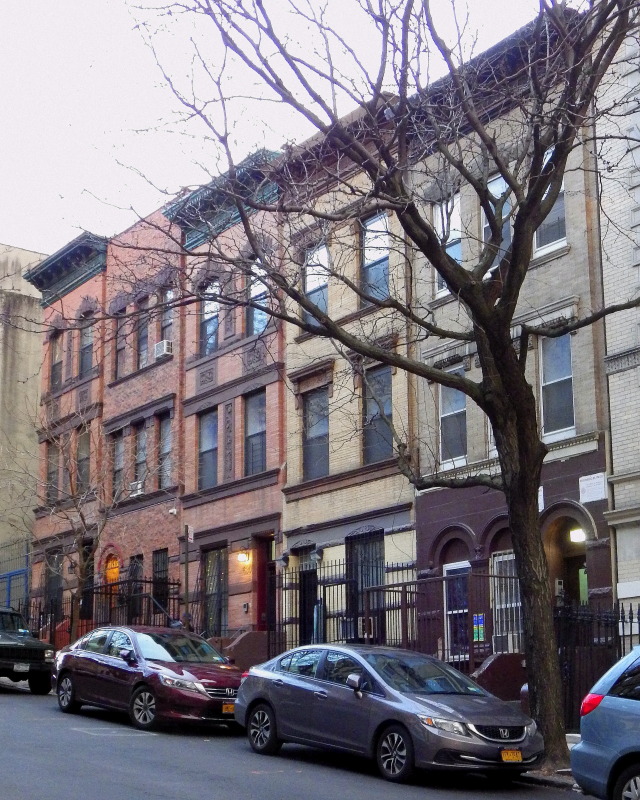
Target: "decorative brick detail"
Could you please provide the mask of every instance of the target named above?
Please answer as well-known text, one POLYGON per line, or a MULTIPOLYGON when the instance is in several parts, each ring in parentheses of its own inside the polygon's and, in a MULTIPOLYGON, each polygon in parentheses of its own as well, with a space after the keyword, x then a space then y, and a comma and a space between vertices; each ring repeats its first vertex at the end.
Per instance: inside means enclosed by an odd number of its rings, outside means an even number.
POLYGON ((228 481, 233 479, 233 446, 234 442, 233 429, 233 403, 229 402, 224 405, 224 445, 223 468, 224 480, 228 481))
POLYGON ((208 389, 217 382, 217 362, 215 361, 198 370, 197 379, 198 392, 200 391, 208 389))
POLYGON ((257 339, 243 351, 243 371, 245 375, 253 372, 265 366, 267 353, 266 346, 263 340, 257 339))

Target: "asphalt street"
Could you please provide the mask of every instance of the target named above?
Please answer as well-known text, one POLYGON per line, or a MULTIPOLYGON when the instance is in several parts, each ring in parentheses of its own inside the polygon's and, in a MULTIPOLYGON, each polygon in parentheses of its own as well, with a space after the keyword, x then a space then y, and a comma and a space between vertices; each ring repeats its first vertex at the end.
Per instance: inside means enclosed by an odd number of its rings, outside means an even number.
POLYGON ((0 800, 115 800, 120 797, 129 800, 286 800, 297 798, 308 800, 390 800, 424 800, 426 791, 430 800, 466 800, 470 794, 482 800, 496 800, 496 794, 506 800, 572 800, 566 789, 521 782, 503 788, 479 776, 420 774, 411 785, 393 786, 378 777, 374 765, 365 760, 286 744, 277 758, 254 755, 244 737, 222 728, 183 727, 157 733, 140 732, 131 727, 126 716, 85 707, 77 716, 60 713, 55 696, 32 696, 22 684, 14 685, 0 679, 0 686, 0 800))

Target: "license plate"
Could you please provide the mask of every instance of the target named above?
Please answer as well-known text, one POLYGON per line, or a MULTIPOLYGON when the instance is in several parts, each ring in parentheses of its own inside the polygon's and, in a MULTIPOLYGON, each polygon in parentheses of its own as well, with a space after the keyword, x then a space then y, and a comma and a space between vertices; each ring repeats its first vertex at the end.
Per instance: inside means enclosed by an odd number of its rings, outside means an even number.
POLYGON ((234 712, 234 703, 223 703, 222 706, 222 713, 225 714, 233 714, 234 712))
POLYGON ((18 672, 22 673, 29 672, 29 664, 15 663, 13 668, 14 672, 18 672))
POLYGON ((501 751, 501 757, 503 762, 507 762, 511 763, 516 762, 522 762, 522 752, 518 749, 506 749, 501 751))

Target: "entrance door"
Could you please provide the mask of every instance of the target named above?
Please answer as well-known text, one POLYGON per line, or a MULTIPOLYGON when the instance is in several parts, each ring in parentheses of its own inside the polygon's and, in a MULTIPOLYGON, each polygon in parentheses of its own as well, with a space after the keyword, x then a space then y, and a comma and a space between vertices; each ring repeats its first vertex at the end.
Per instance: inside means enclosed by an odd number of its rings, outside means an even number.
POLYGON ((272 533, 269 537, 256 539, 254 550, 257 559, 255 576, 257 580, 256 595, 256 629, 261 631, 274 630, 276 615, 275 572, 274 547, 274 537, 272 533))
POLYGON ((228 623, 228 547, 220 547, 205 553, 204 558, 205 593, 205 603, 204 624, 207 637, 226 635, 228 623))
POLYGON ((470 570, 470 563, 466 561, 443 565, 444 583, 445 637, 445 660, 451 662, 469 659, 469 596, 468 577, 470 570))
POLYGON ((320 633, 317 629, 318 624, 317 613, 318 586, 317 571, 314 565, 309 564, 301 567, 299 575, 299 619, 300 623, 299 640, 300 645, 313 643, 321 641, 320 633))

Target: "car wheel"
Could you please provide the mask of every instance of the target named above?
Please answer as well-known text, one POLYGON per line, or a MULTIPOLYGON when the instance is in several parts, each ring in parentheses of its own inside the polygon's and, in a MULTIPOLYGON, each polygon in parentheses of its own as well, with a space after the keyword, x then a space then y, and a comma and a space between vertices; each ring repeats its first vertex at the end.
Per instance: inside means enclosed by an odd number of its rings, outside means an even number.
POLYGON ((640 800, 640 764, 635 764, 628 767, 618 776, 611 796, 611 800, 640 800))
POLYGON ((280 749, 282 743, 277 736, 275 715, 271 707, 265 704, 260 704, 251 710, 248 717, 247 724, 247 733, 251 747, 257 753, 267 755, 275 755, 280 749))
POLYGON ((139 729, 144 730, 150 730, 157 726, 157 721, 156 698, 152 689, 147 686, 141 686, 133 693, 130 704, 129 713, 132 724, 139 729))
POLYGON ((31 693, 38 695, 47 695, 51 690, 51 675, 47 672, 40 672, 28 676, 28 683, 31 693))
POLYGON ((411 738, 407 730, 399 725, 391 725, 384 730, 379 738, 376 750, 376 757, 378 768, 382 776, 387 780, 399 783, 407 781, 414 774, 414 750, 411 738))
POLYGON ((69 674, 65 674, 60 677, 57 686, 57 697, 60 710, 66 713, 75 713, 80 710, 81 704, 76 700, 75 689, 72 678, 69 674))

